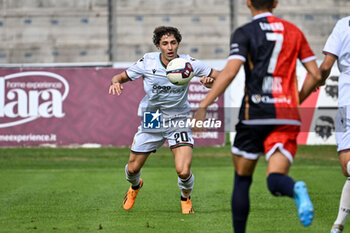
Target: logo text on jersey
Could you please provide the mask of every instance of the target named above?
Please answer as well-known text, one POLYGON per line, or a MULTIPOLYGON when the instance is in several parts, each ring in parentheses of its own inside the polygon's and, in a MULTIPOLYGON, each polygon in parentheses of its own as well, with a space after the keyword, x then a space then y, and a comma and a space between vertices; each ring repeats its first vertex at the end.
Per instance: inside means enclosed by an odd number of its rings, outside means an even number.
POLYGON ((257 104, 262 103, 268 104, 283 103, 290 104, 292 98, 289 96, 282 95, 275 97, 271 97, 271 96, 255 94, 256 95, 252 95, 251 99, 253 103, 257 104))
POLYGON ((157 93, 155 94, 164 93, 173 93, 175 94, 180 93, 185 91, 185 88, 172 88, 171 86, 167 86, 153 85, 152 89, 152 93, 157 93))

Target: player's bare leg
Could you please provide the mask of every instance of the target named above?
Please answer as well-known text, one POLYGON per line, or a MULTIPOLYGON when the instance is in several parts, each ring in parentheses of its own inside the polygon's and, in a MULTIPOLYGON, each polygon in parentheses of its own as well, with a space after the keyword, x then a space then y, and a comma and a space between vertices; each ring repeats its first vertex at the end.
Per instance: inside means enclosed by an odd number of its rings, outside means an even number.
POLYGON ((191 200, 190 201, 191 196, 191 192, 193 188, 194 182, 194 176, 191 172, 190 167, 191 169, 192 155, 192 147, 188 146, 182 146, 172 149, 172 151, 174 156, 175 164, 175 168, 178 175, 178 183, 179 187, 181 190, 181 201, 182 213, 185 214, 194 213, 191 200))
POLYGON ((339 157, 340 163, 343 173, 347 178, 347 179, 343 187, 341 196, 340 201, 338 214, 337 218, 332 227, 331 233, 339 233, 343 232, 343 230, 346 220, 348 217, 350 210, 350 151, 345 151, 347 152, 340 153, 339 157))
POLYGON ((142 188, 143 184, 143 180, 140 178, 141 174, 141 169, 148 157, 150 153, 140 154, 135 154, 131 153, 129 157, 129 161, 127 165, 125 167, 126 178, 131 184, 131 185, 128 190, 124 197, 123 203, 123 207, 126 211, 132 208, 135 202, 138 193, 141 188, 142 188))

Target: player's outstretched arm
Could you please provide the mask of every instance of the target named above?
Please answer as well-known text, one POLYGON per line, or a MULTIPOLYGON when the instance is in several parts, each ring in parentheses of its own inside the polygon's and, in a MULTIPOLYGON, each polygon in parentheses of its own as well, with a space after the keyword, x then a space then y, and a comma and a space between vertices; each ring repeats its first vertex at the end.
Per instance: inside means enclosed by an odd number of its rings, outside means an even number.
POLYGON ((119 96, 121 93, 123 89, 123 87, 122 83, 129 81, 129 79, 126 74, 125 72, 121 72, 123 73, 113 76, 111 83, 109 87, 109 94, 115 95, 116 93, 119 96))
POLYGON ((308 74, 306 79, 304 82, 300 92, 299 93, 299 102, 302 103, 316 88, 321 81, 321 74, 315 61, 313 61, 315 60, 304 63, 303 64, 304 66, 308 72, 308 74))
MULTIPOLYGON (((221 95, 226 89, 232 81, 236 76, 240 68, 243 63, 243 61, 238 59, 233 59, 228 61, 225 67, 218 75, 215 79, 215 81, 211 89, 208 93, 206 97, 201 102, 199 106, 199 109, 195 113, 193 118, 197 121, 203 121, 205 120, 206 110, 209 105, 213 103, 215 99, 221 95)), ((193 130, 196 131, 196 129, 193 130)))
POLYGON ((218 75, 215 79, 215 81, 211 89, 208 93, 205 99, 200 103, 199 107, 206 108, 211 104, 213 103, 215 99, 221 95, 226 89, 235 77, 244 61, 237 59, 233 59, 228 61, 225 67, 218 75))

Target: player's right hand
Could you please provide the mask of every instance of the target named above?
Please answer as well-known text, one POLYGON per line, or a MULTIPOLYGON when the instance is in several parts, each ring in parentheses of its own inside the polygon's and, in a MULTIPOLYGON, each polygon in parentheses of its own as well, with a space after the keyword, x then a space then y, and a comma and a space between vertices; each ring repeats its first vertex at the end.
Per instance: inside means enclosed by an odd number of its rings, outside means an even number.
POLYGON ((113 84, 112 82, 109 88, 109 94, 115 95, 116 93, 118 96, 122 93, 123 87, 123 85, 122 84, 118 82, 114 82, 113 84))
POLYGON ((204 130, 203 128, 199 128, 198 129, 197 124, 196 122, 199 121, 204 122, 207 110, 206 108, 198 108, 193 117, 194 121, 195 120, 195 125, 193 129, 192 127, 192 131, 195 132, 203 132, 204 130))

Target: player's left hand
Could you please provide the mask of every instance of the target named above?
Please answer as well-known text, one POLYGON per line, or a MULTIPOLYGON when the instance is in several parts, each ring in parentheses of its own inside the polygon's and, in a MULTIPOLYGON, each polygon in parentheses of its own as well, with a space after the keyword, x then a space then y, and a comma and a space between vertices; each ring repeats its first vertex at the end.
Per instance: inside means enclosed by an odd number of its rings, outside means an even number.
POLYGON ((214 82, 214 79, 210 77, 203 76, 200 80, 200 81, 205 87, 210 88, 211 88, 214 82))
POLYGON ((122 84, 118 82, 113 82, 115 83, 111 83, 109 89, 109 94, 115 95, 116 93, 118 96, 122 93, 123 87, 123 85, 122 84))

